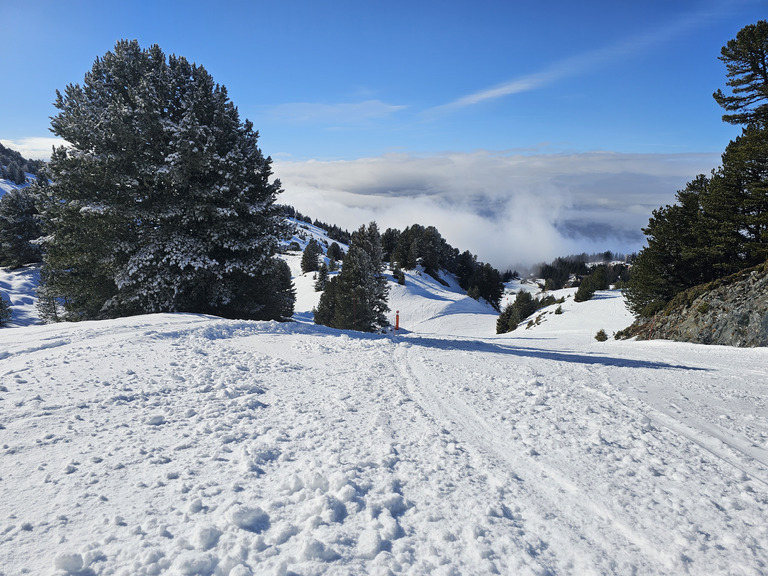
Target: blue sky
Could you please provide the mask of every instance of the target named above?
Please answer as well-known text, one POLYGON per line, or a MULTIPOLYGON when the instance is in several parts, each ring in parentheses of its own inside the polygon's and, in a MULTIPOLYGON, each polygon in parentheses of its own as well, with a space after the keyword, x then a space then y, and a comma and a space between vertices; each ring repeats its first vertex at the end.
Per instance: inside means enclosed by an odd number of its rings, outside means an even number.
POLYGON ((720 48, 744 26, 767 16, 766 0, 587 1, 371 1, 161 1, 136 2, 3 0, 0 4, 0 62, 5 82, 0 94, 0 140, 32 156, 38 138, 47 137, 55 90, 81 81, 93 62, 122 38, 137 39, 143 47, 153 44, 204 66, 261 133, 261 149, 273 158, 288 201, 317 218, 353 228, 374 217, 383 226, 403 227, 415 221, 436 225, 455 246, 469 248, 496 264, 590 249, 639 249, 651 208, 674 201, 674 192, 700 172, 709 172, 738 128, 722 123, 712 92, 725 86, 725 67, 718 59, 720 48), (511 219, 554 236, 533 250, 521 248, 526 236, 504 224, 511 219), (540 200, 539 220, 519 216, 540 200), (479 227, 497 234, 475 242, 479 227))

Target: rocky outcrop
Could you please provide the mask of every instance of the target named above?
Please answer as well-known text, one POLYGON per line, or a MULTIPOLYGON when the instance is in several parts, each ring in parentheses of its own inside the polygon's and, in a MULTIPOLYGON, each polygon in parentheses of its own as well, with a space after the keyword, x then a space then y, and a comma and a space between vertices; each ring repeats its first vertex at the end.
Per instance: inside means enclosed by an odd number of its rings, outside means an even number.
POLYGON ((635 336, 639 339, 665 339, 689 342, 746 347, 768 346, 768 262, 762 265, 711 283, 695 287, 676 296, 664 310, 651 319, 641 319, 622 333, 627 337, 635 336))

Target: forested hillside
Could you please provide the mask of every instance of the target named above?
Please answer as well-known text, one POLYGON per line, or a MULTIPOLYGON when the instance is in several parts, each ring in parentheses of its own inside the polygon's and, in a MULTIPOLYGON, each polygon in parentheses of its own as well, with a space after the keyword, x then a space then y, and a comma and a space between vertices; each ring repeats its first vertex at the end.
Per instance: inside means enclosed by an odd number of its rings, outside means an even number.
MULTIPOLYGON (((0 144, 0 179, 8 180, 17 185, 23 184, 26 180, 26 173, 34 175, 38 175, 40 170, 44 165, 44 161, 26 159, 18 152, 0 144)), ((0 190, 0 195, 2 195, 3 190, 0 190)))

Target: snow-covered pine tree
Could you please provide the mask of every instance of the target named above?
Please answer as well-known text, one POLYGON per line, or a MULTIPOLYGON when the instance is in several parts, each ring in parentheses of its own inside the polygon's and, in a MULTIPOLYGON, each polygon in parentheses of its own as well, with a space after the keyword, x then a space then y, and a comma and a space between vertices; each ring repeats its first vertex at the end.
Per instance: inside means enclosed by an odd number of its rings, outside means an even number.
POLYGON ((315 312, 315 322, 335 328, 372 332, 389 324, 385 315, 389 309, 387 305, 388 286, 383 270, 381 240, 376 222, 371 222, 368 227, 363 226, 352 235, 349 250, 345 258, 341 273, 328 283, 315 312))
POLYGON ((113 51, 96 60, 82 85, 69 84, 63 95, 57 91, 58 114, 52 119, 52 131, 71 145, 55 149, 49 167, 52 198, 46 220, 51 223, 45 254, 42 295, 63 304, 62 318, 67 320, 114 317, 147 312, 185 311, 254 319, 284 317, 293 286, 275 261, 278 242, 287 235, 287 225, 275 201, 281 190, 279 180, 271 180, 271 158, 265 158, 257 145, 258 134, 248 120, 241 122, 237 108, 229 99, 225 87, 216 84, 205 69, 175 55, 167 58, 157 45, 143 51, 136 41, 119 41, 113 51))
POLYGON ((0 198, 0 266, 13 267, 19 267, 25 264, 40 261, 42 256, 39 245, 34 243, 42 234, 33 195, 28 188, 11 190, 0 198))

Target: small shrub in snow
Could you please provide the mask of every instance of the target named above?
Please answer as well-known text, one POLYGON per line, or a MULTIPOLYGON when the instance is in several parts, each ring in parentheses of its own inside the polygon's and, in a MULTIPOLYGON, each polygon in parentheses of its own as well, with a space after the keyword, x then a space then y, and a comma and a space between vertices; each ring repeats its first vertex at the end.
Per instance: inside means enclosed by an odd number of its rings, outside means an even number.
POLYGON ((597 341, 602 342, 606 341, 608 338, 608 336, 604 329, 601 329, 596 333, 595 338, 597 341))

